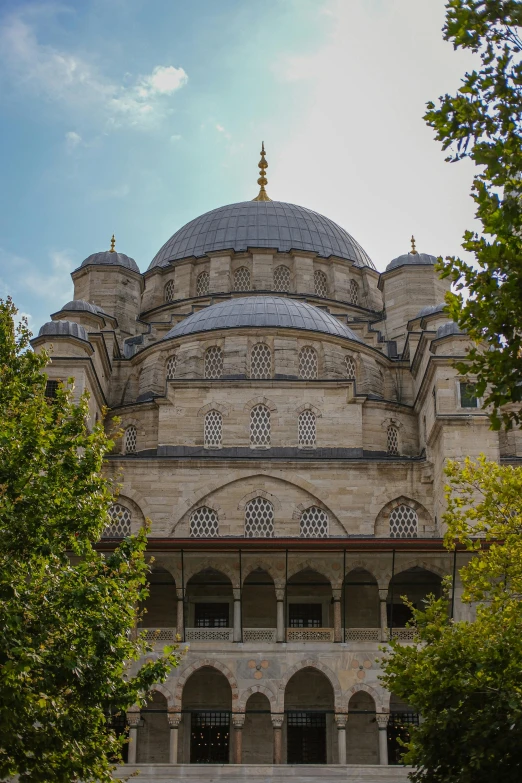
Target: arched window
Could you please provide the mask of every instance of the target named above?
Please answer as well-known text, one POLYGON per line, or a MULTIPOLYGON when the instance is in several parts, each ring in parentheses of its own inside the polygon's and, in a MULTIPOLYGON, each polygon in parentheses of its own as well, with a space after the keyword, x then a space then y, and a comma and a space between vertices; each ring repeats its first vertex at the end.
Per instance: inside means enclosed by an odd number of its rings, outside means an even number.
POLYGON ((324 510, 316 506, 312 506, 302 512, 300 520, 300 537, 328 537, 328 515, 324 510))
POLYGON ((205 448, 221 448, 222 442, 222 416, 220 412, 215 410, 211 410, 205 415, 204 422, 204 444, 205 448))
POLYGON ((176 373, 177 359, 177 355, 173 355, 167 360, 166 367, 166 376, 167 380, 175 377, 176 373))
POLYGON ((356 281, 352 279, 349 283, 349 301, 353 304, 358 304, 359 294, 359 287, 356 281))
POLYGON ((218 346, 211 346, 206 350, 205 354, 204 377, 210 379, 217 379, 221 378, 223 369, 223 354, 221 348, 218 346))
POLYGON ((327 276, 323 271, 319 270, 314 270, 314 287, 315 295, 321 297, 327 297, 328 293, 327 276))
POLYGON ((124 440, 124 454, 132 454, 136 453, 137 447, 137 430, 134 425, 130 425, 125 429, 124 440))
POLYGON ((245 530, 244 528, 245 537, 261 538, 274 536, 274 513, 272 504, 267 500, 262 497, 256 497, 247 503, 245 510, 245 530))
POLYGON ((390 514, 390 538, 416 538, 418 535, 418 516, 416 511, 409 506, 403 504, 394 508, 390 514))
POLYGON ((250 416, 250 439, 251 445, 256 447, 265 446, 270 446, 270 410, 265 406, 261 404, 252 408, 250 416))
POLYGON ((352 356, 346 355, 345 357, 345 361, 346 375, 348 379, 355 379, 356 375, 356 366, 355 361, 352 356))
POLYGON ((132 519, 130 510, 126 507, 118 503, 114 503, 110 508, 108 512, 112 522, 106 527, 102 535, 103 538, 123 538, 131 534, 131 521, 132 519))
POLYGON ((242 266, 237 269, 234 274, 234 291, 247 291, 251 290, 251 283, 250 272, 247 267, 242 266))
POLYGON ((203 271, 197 276, 196 285, 196 295, 200 296, 208 294, 209 290, 209 275, 208 271, 203 271))
POLYGON ((169 280, 166 284, 164 290, 164 297, 166 303, 170 302, 174 300, 174 280, 169 280))
POLYGON ((284 265, 279 265, 274 271, 274 290, 280 292, 290 292, 290 271, 288 267, 284 265))
POLYGON ((396 427, 390 424, 387 429, 387 453, 390 455, 399 455, 399 450, 398 431, 396 427))
POLYGON ((301 379, 317 379, 318 373, 318 358, 315 349, 309 346, 304 346, 299 353, 299 374, 301 379))
POLYGON ((268 345, 261 343, 257 343, 252 348, 250 360, 250 377, 254 379, 267 379, 272 377, 272 357, 270 348, 268 345))
POLYGON ((316 415, 310 410, 305 410, 299 414, 298 421, 298 445, 302 448, 315 448, 316 444, 316 415))
POLYGON ((204 506, 196 509, 192 514, 190 518, 190 537, 214 537, 219 535, 219 524, 217 514, 213 509, 204 506))

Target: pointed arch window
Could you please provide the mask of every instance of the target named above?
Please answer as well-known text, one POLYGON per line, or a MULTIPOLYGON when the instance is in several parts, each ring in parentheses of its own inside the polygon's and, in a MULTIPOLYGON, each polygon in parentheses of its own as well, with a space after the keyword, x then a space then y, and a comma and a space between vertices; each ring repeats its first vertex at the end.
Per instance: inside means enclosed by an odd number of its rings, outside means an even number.
POLYGON ((137 449, 137 430, 134 425, 130 425, 125 429, 124 440, 124 454, 135 454, 137 449))
POLYGON ((263 343, 257 343, 252 347, 250 359, 250 377, 253 379, 267 379, 272 377, 272 356, 270 347, 263 343))
POLYGON ((290 292, 290 269, 285 265, 279 265, 274 271, 274 290, 278 292, 290 292))
POLYGON ((270 447, 271 432, 270 411, 265 405, 259 404, 252 408, 250 416, 250 442, 253 447, 270 447))
POLYGON ((393 456, 399 456, 399 446, 398 429, 393 425, 389 425, 387 429, 387 451, 388 455, 393 456))
POLYGON ((356 281, 352 279, 349 283, 349 300, 352 304, 357 305, 359 300, 359 287, 356 281))
POLYGON ((390 538, 417 538, 418 534, 418 516, 416 511, 409 506, 402 504, 392 510, 390 514, 390 538))
POLYGON ((219 535, 219 523, 217 514, 214 510, 205 506, 203 506, 196 509, 192 514, 190 518, 190 537, 215 537, 219 535))
POLYGON ((244 532, 246 537, 261 538, 274 536, 274 513, 273 506, 269 501, 264 498, 259 496, 248 502, 245 509, 245 525, 244 532))
POLYGON ((248 268, 244 266, 237 268, 234 274, 234 291, 247 291, 251 290, 251 279, 250 272, 248 268))
POLYGON ((166 303, 172 302, 174 299, 174 280, 169 280, 166 284, 164 290, 164 299, 166 303))
POLYGON ((298 421, 298 444, 300 448, 315 448, 316 444, 316 417, 312 410, 305 410, 299 414, 298 421))
POLYGON ((314 270, 314 289, 315 295, 321 297, 326 298, 328 294, 327 276, 323 271, 319 270, 314 270))
POLYGON ((299 375, 301 379, 310 380, 318 378, 318 359, 316 350, 310 346, 304 346, 299 353, 299 375))
POLYGON ((222 349, 218 346, 212 346, 207 349, 205 353, 204 374, 205 378, 212 379, 218 379, 222 377, 223 369, 223 354, 222 349))
POLYGON ((328 514, 322 509, 316 506, 312 506, 302 512, 300 520, 300 537, 328 537, 328 514))
POLYGON ((204 422, 204 448, 221 448, 222 444, 222 415, 219 411, 211 410, 205 415, 204 422))
POLYGON ((198 296, 207 295, 209 291, 209 271, 203 271, 197 276, 196 285, 196 295, 198 296))
POLYGON ((123 538, 131 534, 131 526, 132 518, 131 511, 125 506, 119 503, 115 503, 110 507, 108 512, 111 522, 105 529, 102 535, 102 538, 123 538))

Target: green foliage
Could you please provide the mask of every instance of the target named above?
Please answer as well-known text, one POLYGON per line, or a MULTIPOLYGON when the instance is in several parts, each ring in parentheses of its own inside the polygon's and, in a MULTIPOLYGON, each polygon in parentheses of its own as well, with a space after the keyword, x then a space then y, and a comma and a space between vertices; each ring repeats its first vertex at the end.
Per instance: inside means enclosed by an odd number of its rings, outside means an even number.
POLYGON ((101 474, 103 458, 112 445, 99 422, 91 432, 87 429, 88 401, 85 395, 74 405, 71 388, 61 388, 52 402, 45 398, 46 376, 42 373, 50 357, 30 351, 27 324, 14 327, 15 308, 10 300, 0 303, 0 780, 6 780, 17 773, 20 781, 63 783, 112 780, 110 759, 120 758, 122 740, 107 728, 106 714, 121 712, 133 704, 142 702, 153 683, 164 680, 178 659, 173 648, 166 648, 162 657, 141 667, 136 675, 130 677, 130 665, 149 649, 141 639, 134 640, 135 607, 146 595, 146 530, 125 540, 114 552, 104 557, 94 547, 109 521, 108 510, 114 498, 113 486, 101 474))
POLYGON ((522 421, 518 403, 522 402, 522 329, 522 66, 520 29, 522 25, 522 3, 518 0, 448 0, 444 37, 458 48, 470 50, 478 55, 481 67, 466 73, 457 94, 441 96, 437 107, 430 101, 425 119, 450 155, 447 160, 454 162, 469 158, 478 168, 473 180, 472 196, 476 204, 476 216, 482 225, 482 234, 466 231, 462 247, 474 255, 475 263, 470 264, 456 257, 450 257, 440 264, 441 274, 454 282, 454 292, 447 295, 448 308, 451 315, 475 342, 465 360, 458 365, 459 372, 476 374, 478 396, 484 396, 486 405, 491 405, 491 420, 494 428, 522 421), (513 408, 501 411, 500 407, 514 403, 513 408))
POLYGON ((393 640, 384 665, 383 683, 422 714, 423 721, 412 733, 404 761, 416 767, 409 777, 417 783, 487 783, 498 780, 508 783, 518 783, 522 776, 522 603, 522 469, 497 465, 481 457, 475 462, 467 459, 463 467, 451 461, 445 470, 450 483, 447 488, 446 545, 451 550, 458 540, 469 552, 467 564, 459 571, 463 589, 462 600, 477 614, 474 622, 454 621, 450 618, 449 582, 443 599, 428 601, 424 610, 413 610, 417 638, 412 646, 402 646, 393 640))

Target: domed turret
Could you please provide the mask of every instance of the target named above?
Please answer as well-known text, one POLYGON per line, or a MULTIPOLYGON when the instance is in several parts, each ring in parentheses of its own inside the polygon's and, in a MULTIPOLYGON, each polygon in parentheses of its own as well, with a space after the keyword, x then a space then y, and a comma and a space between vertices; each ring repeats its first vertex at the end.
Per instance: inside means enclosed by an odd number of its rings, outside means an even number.
POLYGON ((38 337, 50 336, 51 337, 74 337, 88 342, 88 333, 84 327, 72 321, 63 320, 61 321, 51 321, 44 324, 39 330, 38 337))

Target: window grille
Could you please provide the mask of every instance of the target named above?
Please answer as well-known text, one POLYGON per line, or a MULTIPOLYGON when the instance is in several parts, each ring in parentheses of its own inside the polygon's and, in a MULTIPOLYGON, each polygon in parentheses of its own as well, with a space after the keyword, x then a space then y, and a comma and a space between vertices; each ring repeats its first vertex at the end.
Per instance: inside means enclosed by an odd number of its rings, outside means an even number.
POLYGON ((279 265, 274 271, 274 290, 280 292, 290 292, 290 271, 288 267, 284 265, 279 265))
POLYGON ((314 287, 315 295, 321 297, 327 297, 328 295, 327 277, 325 273, 319 270, 314 270, 314 287))
POLYGON ((349 283, 349 301, 353 304, 358 304, 359 294, 359 287, 356 281, 352 279, 349 283))
POLYGON ((166 284, 164 290, 165 303, 166 302, 170 302, 174 300, 174 282, 173 280, 169 280, 166 284))
POLYGON ((318 373, 318 359, 316 351, 311 346, 304 346, 299 353, 299 374, 301 379, 317 379, 318 373))
POLYGON ((267 379, 272 377, 272 359, 270 347, 268 345, 261 343, 257 343, 252 348, 250 360, 250 377, 257 379, 267 379))
POLYGON ((166 366, 166 378, 171 379, 175 377, 176 373, 177 360, 177 356, 173 354, 168 360, 166 366))
POLYGON ((460 382, 460 406, 463 408, 478 408, 478 399, 476 395, 475 388, 476 388, 475 384, 467 382, 460 382))
POLYGON ((229 603, 195 603, 195 628, 227 628, 229 625, 229 603))
POLYGON ((261 538, 274 536, 274 514, 272 504, 267 500, 261 497, 257 497, 246 504, 245 515, 245 537, 261 538))
POLYGON ((219 535, 219 526, 217 514, 213 509, 204 506, 196 509, 192 514, 190 518, 190 537, 214 537, 219 535))
POLYGON ((209 274, 207 271, 203 271, 197 276, 196 287, 196 295, 200 296, 208 294, 209 290, 209 274))
POLYGON ((235 272, 234 277, 234 291, 247 291, 251 290, 251 283, 250 272, 248 268, 243 266, 238 268, 235 272))
POLYGON ((222 416, 220 412, 215 410, 211 410, 205 415, 204 424, 204 444, 205 448, 221 448, 222 442, 222 416))
POLYGON ((133 425, 131 425, 126 428, 124 438, 124 448, 125 454, 132 454, 136 453, 137 447, 137 428, 133 425))
POLYGON ((212 379, 217 379, 221 378, 223 369, 223 354, 221 348, 217 346, 210 346, 205 353, 205 361, 204 372, 205 378, 212 379))
POLYGON ((326 512, 320 508, 315 506, 312 506, 302 512, 300 520, 300 537, 328 537, 328 516, 326 512))
POLYGON ((251 410, 250 419, 250 439, 251 445, 255 447, 270 446, 270 411, 265 405, 257 405, 251 410))
POLYGON ((46 384, 45 393, 45 398, 52 400, 56 398, 58 389, 62 382, 55 380, 47 380, 46 384))
POLYGON ((391 424, 387 429, 387 454, 396 456, 399 454, 398 431, 396 427, 391 424))
POLYGON ((390 515, 390 538, 416 538, 418 534, 418 516, 416 511, 408 505, 400 505, 393 509, 390 515))
POLYGON ((289 624, 290 628, 322 628, 322 606, 320 603, 316 604, 311 604, 289 603, 289 624))
POLYGON ((128 508, 118 503, 114 503, 110 508, 108 512, 111 519, 111 523, 105 529, 102 535, 103 538, 123 538, 131 534, 131 513, 128 508))
POLYGON ((352 357, 347 355, 345 358, 345 362, 346 372, 347 378, 351 379, 355 379, 356 375, 356 366, 355 361, 352 357))
POLYGON ((316 442, 316 415, 310 410, 305 410, 298 416, 298 445, 301 447, 315 448, 316 442))

